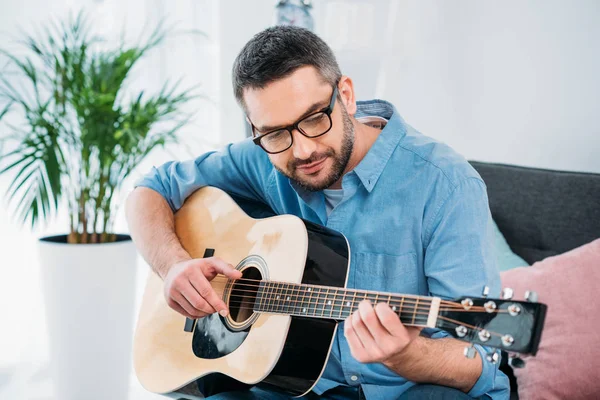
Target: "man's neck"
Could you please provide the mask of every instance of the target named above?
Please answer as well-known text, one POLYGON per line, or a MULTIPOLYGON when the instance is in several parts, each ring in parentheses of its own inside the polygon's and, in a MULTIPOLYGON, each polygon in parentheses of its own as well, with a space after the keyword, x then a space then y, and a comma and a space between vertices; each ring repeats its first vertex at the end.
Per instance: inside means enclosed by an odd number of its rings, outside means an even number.
POLYGON ((377 139, 382 130, 358 122, 355 118, 352 118, 352 122, 354 126, 354 133, 355 131, 353 150, 348 163, 344 172, 342 178, 328 188, 329 189, 341 189, 343 176, 354 169, 362 160, 366 155, 373 144, 377 139))

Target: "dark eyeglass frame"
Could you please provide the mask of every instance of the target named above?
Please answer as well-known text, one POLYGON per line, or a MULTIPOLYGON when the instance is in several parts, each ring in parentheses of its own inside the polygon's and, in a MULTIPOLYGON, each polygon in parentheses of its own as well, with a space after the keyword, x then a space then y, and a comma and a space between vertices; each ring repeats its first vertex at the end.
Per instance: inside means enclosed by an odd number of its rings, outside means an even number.
MULTIPOLYGON (((254 144, 258 145, 266 152, 270 154, 278 154, 286 151, 293 146, 294 139, 293 138, 293 130, 296 130, 306 137, 311 138, 316 138, 322 136, 331 130, 333 123, 331 117, 338 94, 338 87, 335 85, 329 105, 322 109, 305 116, 291 125, 275 129, 261 135, 253 137, 254 144), (299 126, 303 121, 319 113, 325 113, 329 119, 330 125, 326 131, 320 134, 314 136, 310 136, 303 131, 299 126), (268 135, 273 133, 282 131, 286 129, 289 133, 291 138, 290 145, 283 150, 272 152, 266 149, 261 142, 262 139, 268 135)), ((251 125, 253 135, 255 135, 256 129, 252 122, 248 119, 251 125)))

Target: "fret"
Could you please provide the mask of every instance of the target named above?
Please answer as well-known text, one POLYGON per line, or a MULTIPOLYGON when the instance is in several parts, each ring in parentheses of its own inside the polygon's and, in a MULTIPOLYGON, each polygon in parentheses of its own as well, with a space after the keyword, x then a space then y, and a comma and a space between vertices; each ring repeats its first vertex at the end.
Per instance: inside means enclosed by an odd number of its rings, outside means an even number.
POLYGON ((290 284, 288 285, 289 289, 288 302, 289 314, 296 314, 298 310, 297 291, 297 285, 295 284, 290 284))
POLYGON ((326 288, 324 300, 323 305, 323 307, 321 311, 321 316, 325 316, 327 309, 331 305, 331 301, 329 298, 329 288, 326 288))
POLYGON ((368 293, 367 291, 365 298, 365 299, 369 300, 369 301, 373 307, 375 306, 376 294, 374 293, 368 293))
POLYGON ((334 290, 333 305, 332 312, 330 316, 331 317, 335 319, 334 314, 339 314, 342 304, 342 299, 341 297, 343 293, 344 289, 340 289, 336 288, 332 290, 334 290))
POLYGON ((289 284, 285 283, 284 282, 283 287, 284 289, 282 298, 283 308, 283 313, 288 314, 290 313, 290 301, 289 288, 289 284))
POLYGON ((315 287, 311 286, 307 290, 309 294, 308 309, 308 315, 314 316, 316 313, 316 306, 318 301, 318 297, 317 299, 313 301, 313 297, 315 293, 315 287))
POLYGON ((412 323, 414 326, 416 314, 418 307, 419 298, 417 297, 416 303, 413 311, 412 323))
POLYGON ((325 308, 325 300, 323 297, 323 304, 321 304, 321 297, 323 294, 323 289, 319 288, 314 288, 317 292, 317 303, 315 307, 315 315, 316 317, 319 313, 323 316, 323 311, 325 308))
POLYGON ((321 316, 324 316, 326 307, 328 304, 328 294, 329 290, 327 287, 327 293, 326 291, 325 296, 323 306, 321 313, 321 316))
POLYGON ((394 307, 393 306, 391 302, 392 296, 390 295, 388 295, 387 303, 390 308, 394 307))
POLYGON ((272 312, 273 310, 273 304, 274 290, 274 286, 272 282, 269 282, 268 285, 267 297, 264 303, 265 303, 265 311, 272 312))
POLYGON ((336 310, 338 293, 338 289, 334 288, 333 287, 331 294, 331 303, 329 317, 332 318, 333 318, 333 314, 336 310))
POLYGON ((301 300, 301 294, 305 289, 306 288, 302 286, 304 285, 293 284, 293 285, 294 313, 297 315, 303 315, 302 311, 303 307, 301 300))
POLYGON ((264 296, 263 294, 264 299, 262 303, 262 310, 267 312, 270 311, 270 302, 272 298, 272 283, 270 282, 266 282, 265 287, 265 291, 264 296))
POLYGON ((342 314, 345 306, 346 290, 343 290, 343 296, 342 301, 340 307, 339 317, 340 319, 342 318, 342 314))
POLYGON ((290 288, 288 299, 289 297, 289 304, 290 314, 296 314, 298 309, 297 298, 297 285, 295 284, 289 284, 289 290, 290 288))
POLYGON ((257 295, 253 307, 253 311, 261 311, 261 307, 263 298, 264 286, 264 281, 261 281, 258 286, 257 295))
POLYGON ((283 312, 283 287, 281 283, 277 283, 276 291, 275 304, 275 310, 278 314, 283 312))
POLYGON ((333 318, 334 313, 337 311, 338 293, 338 289, 336 288, 331 288, 330 297, 331 305, 330 303, 329 318, 333 318))
POLYGON ((320 295, 320 288, 316 286, 314 287, 313 288, 313 292, 314 300, 312 316, 316 316, 319 309, 320 295))
POLYGON ((402 321, 402 313, 404 310, 403 311, 404 301, 404 296, 401 296, 401 301, 400 305, 399 316, 402 322, 404 323, 404 321, 402 321))
POLYGON ((357 292, 355 289, 352 304, 350 310, 349 308, 349 312, 348 316, 352 315, 354 308, 355 310, 356 304, 356 298, 357 292))
POLYGON ((372 305, 374 306, 379 302, 378 297, 379 299, 379 295, 377 292, 375 299, 375 303, 372 305))
POLYGON ((281 302, 280 304, 281 291, 280 284, 276 283, 274 286, 272 302, 272 311, 276 313, 280 313, 281 302))
POLYGON ((302 315, 308 315, 309 307, 309 305, 305 303, 305 299, 307 291, 310 290, 310 287, 303 287, 302 294, 302 298, 300 304, 300 310, 302 315))

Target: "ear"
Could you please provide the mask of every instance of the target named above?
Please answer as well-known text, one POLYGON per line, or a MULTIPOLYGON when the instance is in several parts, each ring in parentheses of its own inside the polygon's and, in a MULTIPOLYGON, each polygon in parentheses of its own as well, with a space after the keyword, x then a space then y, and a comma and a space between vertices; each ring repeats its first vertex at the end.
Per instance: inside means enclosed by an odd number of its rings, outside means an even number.
POLYGON ((338 84, 338 90, 342 101, 349 115, 354 115, 357 110, 356 101, 352 79, 347 76, 342 76, 338 84))

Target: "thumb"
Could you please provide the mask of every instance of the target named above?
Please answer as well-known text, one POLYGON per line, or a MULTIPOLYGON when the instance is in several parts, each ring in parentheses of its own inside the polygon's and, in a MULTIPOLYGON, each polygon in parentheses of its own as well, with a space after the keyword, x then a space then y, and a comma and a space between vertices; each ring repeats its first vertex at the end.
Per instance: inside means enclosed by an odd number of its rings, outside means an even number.
POLYGON ((213 268, 215 272, 220 273, 232 279, 237 279, 241 278, 242 274, 241 272, 237 270, 230 264, 221 259, 217 258, 210 258, 206 260, 208 260, 213 268))

